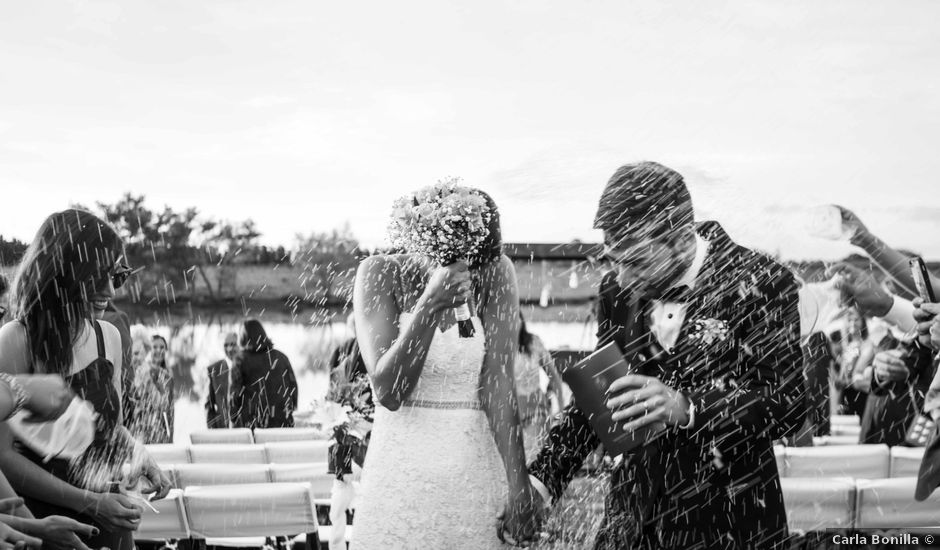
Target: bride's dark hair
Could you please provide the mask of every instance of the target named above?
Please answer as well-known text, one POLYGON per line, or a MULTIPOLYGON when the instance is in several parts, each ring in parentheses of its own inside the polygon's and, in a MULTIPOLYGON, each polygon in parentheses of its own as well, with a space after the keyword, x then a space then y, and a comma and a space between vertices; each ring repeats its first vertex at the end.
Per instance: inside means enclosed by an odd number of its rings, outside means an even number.
POLYGON ((489 210, 490 214, 489 220, 487 225, 488 235, 481 247, 480 252, 470 259, 469 265, 470 269, 478 269, 488 264, 498 260, 502 254, 502 243, 499 212, 497 207, 490 195, 483 191, 478 189, 473 189, 473 191, 483 197, 489 210))

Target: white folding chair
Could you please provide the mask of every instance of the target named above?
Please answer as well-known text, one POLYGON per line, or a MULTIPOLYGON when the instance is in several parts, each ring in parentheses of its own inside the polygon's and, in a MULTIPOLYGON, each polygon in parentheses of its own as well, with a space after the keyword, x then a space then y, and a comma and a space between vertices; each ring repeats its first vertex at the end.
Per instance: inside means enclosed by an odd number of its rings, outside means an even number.
POLYGON ((193 463, 240 464, 267 464, 267 458, 265 447, 261 445, 245 444, 207 444, 203 445, 191 445, 190 450, 193 463))
POLYGON ((333 440, 323 440, 320 441, 278 442, 265 444, 264 446, 267 451, 268 462, 273 464, 296 463, 327 462, 329 449, 333 440))
POLYGON ((149 508, 144 505, 140 524, 138 530, 134 532, 134 539, 139 540, 151 540, 182 539, 189 538, 190 532, 187 516, 184 506, 183 491, 173 488, 165 499, 151 501, 151 505, 159 512, 155 513, 149 508))
POLYGON ((789 527, 792 531, 819 531, 827 529, 843 529, 852 527, 855 515, 855 481, 850 478, 802 478, 789 477, 781 479, 781 483, 789 527))
POLYGON ((144 446, 148 453, 158 464, 180 464, 192 462, 188 447, 183 445, 165 444, 152 444, 144 446))
POLYGON ((301 482, 310 484, 313 497, 316 501, 330 500, 333 482, 336 478, 334 474, 327 473, 328 464, 324 463, 306 463, 270 464, 271 482, 301 482))
POLYGON ((184 501, 189 517, 190 530, 194 538, 278 536, 306 533, 317 533, 319 528, 309 485, 302 483, 268 483, 262 484, 231 485, 208 487, 188 487, 184 493, 184 501))
POLYGON ((303 441, 320 441, 330 439, 330 434, 318 429, 305 427, 306 428, 278 428, 256 429, 254 433, 255 442, 260 444, 280 442, 303 441))
POLYGON ((191 433, 190 438, 193 445, 207 444, 252 444, 255 442, 252 435, 252 431, 247 428, 234 428, 232 429, 214 429, 198 430, 191 433))
POLYGON ((846 445, 842 446, 806 447, 788 447, 785 454, 787 477, 840 477, 863 478, 884 478, 888 476, 889 468, 889 451, 886 445, 846 445))
POLYGON ((786 447, 782 445, 774 445, 773 450, 778 471, 779 477, 784 477, 786 474, 786 468, 785 455, 786 447))
POLYGON ((894 446, 890 452, 890 478, 912 477, 916 477, 919 472, 921 462, 925 451, 925 447, 910 447, 894 446))
POLYGON ((178 465, 176 472, 179 487, 183 489, 192 486, 205 486, 262 483, 270 482, 269 467, 265 464, 205 464, 194 464, 178 465))
POLYGON ((940 493, 934 492, 925 502, 918 502, 914 500, 916 477, 858 480, 857 485, 858 494, 857 498, 856 529, 885 528, 906 529, 921 528, 937 528, 940 524, 940 493))

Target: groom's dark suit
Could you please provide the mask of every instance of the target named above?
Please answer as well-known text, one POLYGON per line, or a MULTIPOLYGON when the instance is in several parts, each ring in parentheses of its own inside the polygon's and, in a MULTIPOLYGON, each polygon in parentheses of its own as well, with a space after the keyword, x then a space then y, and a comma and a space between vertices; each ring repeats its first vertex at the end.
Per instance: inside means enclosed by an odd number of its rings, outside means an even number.
MULTIPOLYGON (((682 392, 695 407, 694 424, 688 429, 672 428, 628 456, 613 470, 604 523, 596 541, 596 549, 649 548, 769 548, 787 536, 787 520, 771 442, 797 429, 804 420, 802 358, 799 340, 798 286, 790 272, 772 260, 733 243, 716 222, 698 224, 697 233, 710 244, 705 262, 695 280, 681 332, 672 354, 662 350, 648 329, 649 300, 636 300, 617 285, 615 273, 608 273, 601 284, 598 307, 598 348, 616 340, 624 350, 641 350, 633 362, 641 374, 658 377, 667 385, 682 392), (705 320, 725 321, 728 329, 726 337, 698 329, 705 320)), ((586 456, 600 443, 583 412, 573 403, 550 432, 548 442, 530 468, 530 473, 543 482, 555 500, 559 498, 586 456)))

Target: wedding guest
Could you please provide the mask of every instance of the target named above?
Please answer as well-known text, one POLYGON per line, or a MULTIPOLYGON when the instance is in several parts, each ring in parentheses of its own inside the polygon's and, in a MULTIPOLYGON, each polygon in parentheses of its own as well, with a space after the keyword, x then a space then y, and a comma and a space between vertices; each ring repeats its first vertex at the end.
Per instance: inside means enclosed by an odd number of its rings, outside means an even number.
POLYGON ((838 395, 839 413, 855 415, 862 419, 871 385, 872 363, 874 356, 874 346, 868 335, 868 324, 856 309, 851 309, 846 312, 844 334, 841 347, 842 355, 836 358, 836 370, 832 379, 838 395))
MULTIPOLYGON (((626 430, 658 426, 660 435, 625 456, 613 471, 604 521, 596 540, 596 550, 631 548, 782 548, 788 540, 787 517, 771 442, 795 431, 805 421, 797 281, 788 270, 767 257, 733 243, 716 222, 693 223, 692 201, 681 174, 653 162, 621 166, 609 180, 599 203, 595 227, 603 230, 607 257, 613 268, 602 280, 597 312, 599 348, 616 341, 623 350, 641 347, 635 358, 637 373, 616 380, 608 390, 608 406, 626 430)), ((540 484, 534 483, 546 502, 556 502, 586 457, 600 441, 584 413, 572 403, 549 433, 548 442, 529 470, 540 484)))
POLYGON ((224 336, 223 346, 224 358, 207 367, 209 383, 205 405, 207 424, 207 428, 232 428, 236 422, 232 418, 232 401, 235 390, 240 382, 237 378, 233 379, 233 374, 237 372, 234 368, 234 362, 238 352, 238 336, 233 332, 229 332, 224 336))
MULTIPOLYGON (((38 548, 43 542, 48 547, 62 547, 89 550, 78 536, 90 537, 96 531, 95 527, 61 516, 50 516, 35 520, 22 499, 18 497, 4 475, 0 471, 0 541, 15 547, 20 540, 29 547, 38 548)), ((0 419, 6 420, 20 410, 27 411, 31 419, 37 421, 52 421, 60 417, 68 407, 73 397, 72 392, 62 377, 55 375, 24 375, 13 377, 6 375, 0 377, 0 419)), ((5 282, 0 275, 0 296, 4 293, 5 282)))
POLYGON ((870 382, 871 390, 861 422, 860 444, 885 444, 890 447, 904 444, 907 430, 922 409, 935 371, 930 351, 915 342, 900 340, 890 334, 878 343, 874 363, 873 376, 870 382))
POLYGON ((543 442, 547 430, 553 403, 559 407, 563 406, 562 381, 550 353, 537 335, 529 332, 521 311, 518 347, 514 367, 516 392, 519 411, 520 426, 523 431, 523 440, 527 461, 534 459, 543 442), (542 379, 546 380, 544 389, 542 379))
MULTIPOLYGON (((364 439, 341 433, 335 435, 336 442, 330 448, 328 473, 335 475, 332 488, 329 514, 331 526, 329 545, 330 550, 346 550, 345 538, 347 522, 347 511, 352 507, 357 496, 371 431, 364 439)), ((355 334, 355 318, 351 314, 347 320, 348 331, 352 336, 334 349, 329 361, 330 382, 326 399, 350 407, 353 412, 361 413, 371 422, 374 417, 375 406, 368 374, 355 334)))
POLYGON ((813 332, 806 338, 801 346, 804 366, 803 371, 806 390, 805 398, 807 412, 806 419, 803 425, 790 439, 788 444, 792 446, 814 446, 813 436, 821 436, 829 434, 831 428, 830 389, 830 373, 834 362, 830 350, 830 343, 823 332, 813 332))
POLYGON ((164 444, 173 442, 174 412, 175 401, 174 396, 174 382, 171 369, 167 365, 166 356, 168 347, 166 339, 157 333, 150 337, 149 347, 150 353, 135 371, 134 384, 132 392, 135 403, 131 432, 145 444, 164 444))
POLYGON ((98 416, 94 441, 81 458, 73 462, 57 459, 46 461, 24 446, 17 446, 7 425, 0 423, 0 468, 34 515, 41 518, 59 514, 95 526, 99 534, 82 539, 89 547, 128 550, 133 548, 132 532, 139 526, 140 510, 133 498, 113 492, 117 489, 112 480, 122 480, 122 464, 133 456, 142 470, 131 472, 131 479, 143 474, 151 485, 145 492, 155 492, 155 498, 164 498, 172 485, 141 444, 137 444, 120 422, 122 350, 119 330, 99 318, 131 270, 124 264, 122 240, 110 225, 86 211, 71 209, 52 214, 44 221, 19 266, 13 299, 16 320, 0 328, 0 369, 9 374, 56 374, 66 379, 74 392, 92 404, 98 416))
POLYGON ((243 323, 239 338, 240 351, 235 360, 235 365, 241 385, 235 397, 235 414, 238 418, 238 427, 260 428, 294 427, 293 413, 298 407, 298 391, 296 379, 290 362, 286 356, 275 348, 258 319, 249 319, 243 323))
POLYGON ((913 303, 891 294, 877 282, 872 274, 847 265, 840 265, 835 268, 844 275, 843 292, 849 302, 856 303, 859 309, 882 319, 894 329, 895 336, 879 336, 877 342, 869 341, 866 345, 873 360, 872 376, 866 374, 863 381, 870 393, 863 411, 860 443, 884 443, 890 446, 903 444, 907 430, 929 398, 929 391, 935 368, 930 359, 930 353, 926 348, 926 342, 915 343, 905 336, 914 332, 917 326, 915 317, 921 312, 914 306, 920 304, 919 298, 913 303))

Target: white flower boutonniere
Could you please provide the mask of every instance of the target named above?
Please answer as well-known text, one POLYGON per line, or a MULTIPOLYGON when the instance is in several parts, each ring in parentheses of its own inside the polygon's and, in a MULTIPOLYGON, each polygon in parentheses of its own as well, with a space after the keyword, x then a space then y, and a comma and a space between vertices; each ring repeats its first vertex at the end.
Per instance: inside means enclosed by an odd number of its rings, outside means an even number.
POLYGON ((694 320, 693 328, 690 335, 690 339, 697 342, 700 347, 710 346, 717 342, 723 342, 727 340, 730 334, 729 326, 727 321, 719 319, 710 319, 698 319, 694 320))

